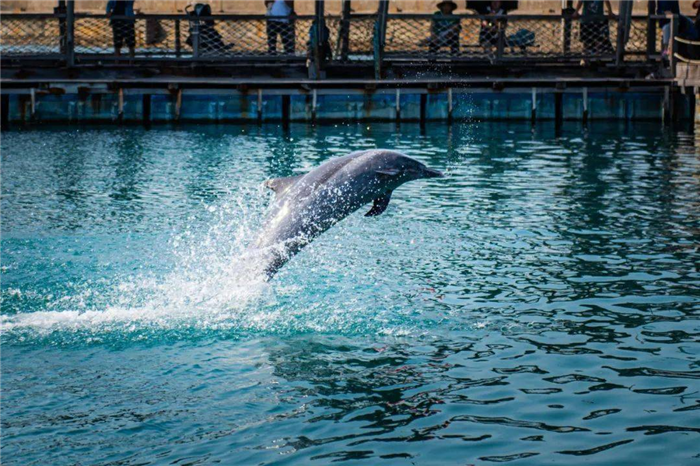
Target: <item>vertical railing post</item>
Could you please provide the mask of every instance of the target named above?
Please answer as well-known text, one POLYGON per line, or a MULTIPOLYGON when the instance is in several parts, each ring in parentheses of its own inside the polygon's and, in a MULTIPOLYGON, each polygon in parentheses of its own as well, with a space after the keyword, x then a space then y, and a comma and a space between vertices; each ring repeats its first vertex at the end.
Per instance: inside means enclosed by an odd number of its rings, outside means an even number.
POLYGON ((497 42, 496 59, 496 63, 502 62, 505 45, 505 24, 503 20, 499 14, 496 20, 498 31, 497 42))
POLYGON ((175 19, 175 53, 178 58, 181 56, 181 24, 179 19, 175 19))
POLYGON ((66 36, 65 47, 66 65, 70 67, 74 66, 75 62, 74 46, 75 28, 75 0, 67 0, 66 23, 66 36))
POLYGON ((676 62, 677 42, 675 39, 678 34, 679 21, 678 20, 678 15, 675 14, 671 16, 670 31, 671 29, 670 42, 669 60, 670 66, 670 70, 674 78, 676 74, 676 62))
POLYGON ((657 19, 651 17, 655 14, 655 1, 651 0, 648 0, 647 7, 648 16, 647 23, 647 39, 646 58, 649 63, 656 52, 656 35, 657 19))
POLYGON ((562 51, 564 55, 570 54, 571 42, 572 16, 574 12, 573 4, 573 0, 566 0, 566 7, 562 9, 562 23, 563 27, 562 34, 562 51))
POLYGON ((340 59, 344 62, 348 60, 349 52, 349 40, 350 24, 351 4, 351 0, 343 0, 342 11, 339 35, 340 41, 340 59))
POLYGON ((66 24, 66 17, 67 9, 65 0, 59 0, 57 7, 54 8, 54 14, 59 16, 58 21, 59 25, 60 45, 60 54, 66 57, 66 41, 67 37, 66 24))
POLYGON ((314 37, 312 37, 312 52, 313 54, 311 66, 313 67, 313 72, 311 77, 314 79, 320 79, 323 66, 323 62, 325 58, 324 37, 325 22, 324 13, 324 0, 316 0, 315 5, 315 17, 314 22, 315 26, 314 33, 314 37))
POLYGON ((381 79, 382 70, 382 66, 386 35, 386 31, 388 10, 389 4, 388 0, 380 0, 379 5, 377 19, 375 23, 374 37, 373 39, 374 51, 375 79, 381 79))
POLYGON ((191 33, 192 41, 193 57, 195 60, 199 58, 200 54, 200 29, 199 27, 200 23, 198 19, 190 22, 192 29, 191 33))
POLYGON ((626 29, 624 24, 625 20, 622 14, 622 6, 618 12, 617 23, 616 52, 616 66, 620 66, 624 62, 625 42, 624 38, 626 29))

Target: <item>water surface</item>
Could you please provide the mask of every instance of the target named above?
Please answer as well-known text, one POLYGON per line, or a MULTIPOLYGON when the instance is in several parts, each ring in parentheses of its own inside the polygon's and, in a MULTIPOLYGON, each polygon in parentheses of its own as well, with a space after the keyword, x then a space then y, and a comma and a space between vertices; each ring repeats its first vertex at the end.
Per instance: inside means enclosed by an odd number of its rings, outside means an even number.
POLYGON ((699 285, 700 163, 692 134, 662 130, 657 124, 538 125, 486 123, 451 125, 291 126, 211 126, 18 129, 2 133, 2 462, 7 465, 82 464, 421 464, 697 464, 700 457, 699 285), (326 233, 294 259, 267 285, 243 273, 241 254, 262 221, 271 196, 260 185, 267 178, 302 173, 331 157, 374 147, 394 148, 448 173, 448 178, 413 182, 397 189, 385 214, 367 219, 361 210, 326 233))

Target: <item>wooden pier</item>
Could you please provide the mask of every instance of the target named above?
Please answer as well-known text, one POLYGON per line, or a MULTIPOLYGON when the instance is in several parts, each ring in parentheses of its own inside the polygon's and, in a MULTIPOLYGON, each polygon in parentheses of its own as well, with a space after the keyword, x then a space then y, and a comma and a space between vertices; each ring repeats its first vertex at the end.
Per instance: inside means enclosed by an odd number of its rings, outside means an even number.
POLYGON ((53 14, 3 14, 0 44, 3 125, 31 122, 115 122, 234 121, 238 122, 413 121, 476 119, 540 120, 655 119, 670 122, 693 117, 695 92, 674 79, 675 64, 662 61, 659 17, 651 15, 602 19, 607 31, 598 44, 584 44, 581 39, 582 24, 566 10, 559 15, 452 15, 451 20, 459 23, 459 37, 448 43, 436 43, 433 34, 434 15, 388 14, 388 2, 381 0, 376 14, 353 15, 346 7, 340 16, 325 16, 322 0, 317 2, 315 15, 294 17, 295 44, 271 54, 265 30, 267 17, 256 15, 141 15, 122 17, 75 13, 72 0, 53 14), (131 21, 136 41, 133 53, 114 54, 110 20, 131 21), (483 21, 492 25, 485 36, 483 21))

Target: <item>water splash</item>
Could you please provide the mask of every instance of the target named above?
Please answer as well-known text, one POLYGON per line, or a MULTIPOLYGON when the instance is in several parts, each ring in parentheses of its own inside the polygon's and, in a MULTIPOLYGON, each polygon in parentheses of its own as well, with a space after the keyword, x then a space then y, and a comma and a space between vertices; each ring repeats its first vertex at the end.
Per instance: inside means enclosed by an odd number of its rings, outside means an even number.
MULTIPOLYGON (((245 251, 246 244, 257 225, 262 210, 250 206, 263 205, 256 190, 244 190, 226 197, 224 201, 204 207, 204 218, 190 218, 184 231, 173 234, 169 241, 173 259, 170 271, 163 275, 148 271, 128 277, 117 277, 104 284, 91 283, 75 293, 59 297, 48 296, 46 310, 2 316, 1 325, 5 335, 46 336, 59 331, 99 333, 114 331, 132 333, 146 330, 183 328, 200 329, 225 329, 245 327, 265 327, 268 320, 265 314, 266 302, 275 302, 275 293, 264 281, 262 257, 245 251), (102 296, 97 305, 86 305, 88 298, 98 290, 102 296), (252 309, 263 309, 254 314, 252 309), (250 202, 257 197, 257 202, 250 202)), ((6 299, 14 297, 21 298, 22 290, 12 289, 6 299)))

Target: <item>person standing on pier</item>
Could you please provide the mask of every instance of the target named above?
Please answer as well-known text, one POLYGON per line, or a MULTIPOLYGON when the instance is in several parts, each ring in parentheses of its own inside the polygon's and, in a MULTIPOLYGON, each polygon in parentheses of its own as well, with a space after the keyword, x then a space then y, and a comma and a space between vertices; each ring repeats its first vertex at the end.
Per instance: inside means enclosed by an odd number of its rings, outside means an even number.
POLYGON ((294 17, 296 14, 294 10, 294 0, 265 0, 265 5, 267 9, 267 32, 268 52, 271 54, 277 54, 277 36, 280 36, 284 49, 284 53, 288 55, 293 55, 295 50, 295 28, 294 17))
POLYGON ((132 58, 135 53, 135 25, 134 14, 134 0, 111 0, 107 3, 106 10, 106 15, 110 18, 110 22, 113 32, 113 40, 116 56, 120 56, 123 45, 126 44, 129 49, 129 54, 132 58), (112 16, 122 17, 123 18, 113 19, 112 16))
POLYGON ((438 10, 431 20, 431 36, 429 40, 429 50, 431 55, 437 54, 442 47, 449 47, 452 55, 458 55, 459 53, 460 18, 455 16, 454 12, 457 8, 457 4, 450 0, 442 0, 437 6, 438 10))
POLYGON ((613 55, 614 51, 609 38, 610 33, 609 28, 608 19, 605 15, 604 9, 606 9, 610 18, 614 18, 612 7, 610 0, 579 0, 574 13, 574 18, 580 18, 580 39, 584 47, 584 51, 587 56, 608 55, 613 55))

